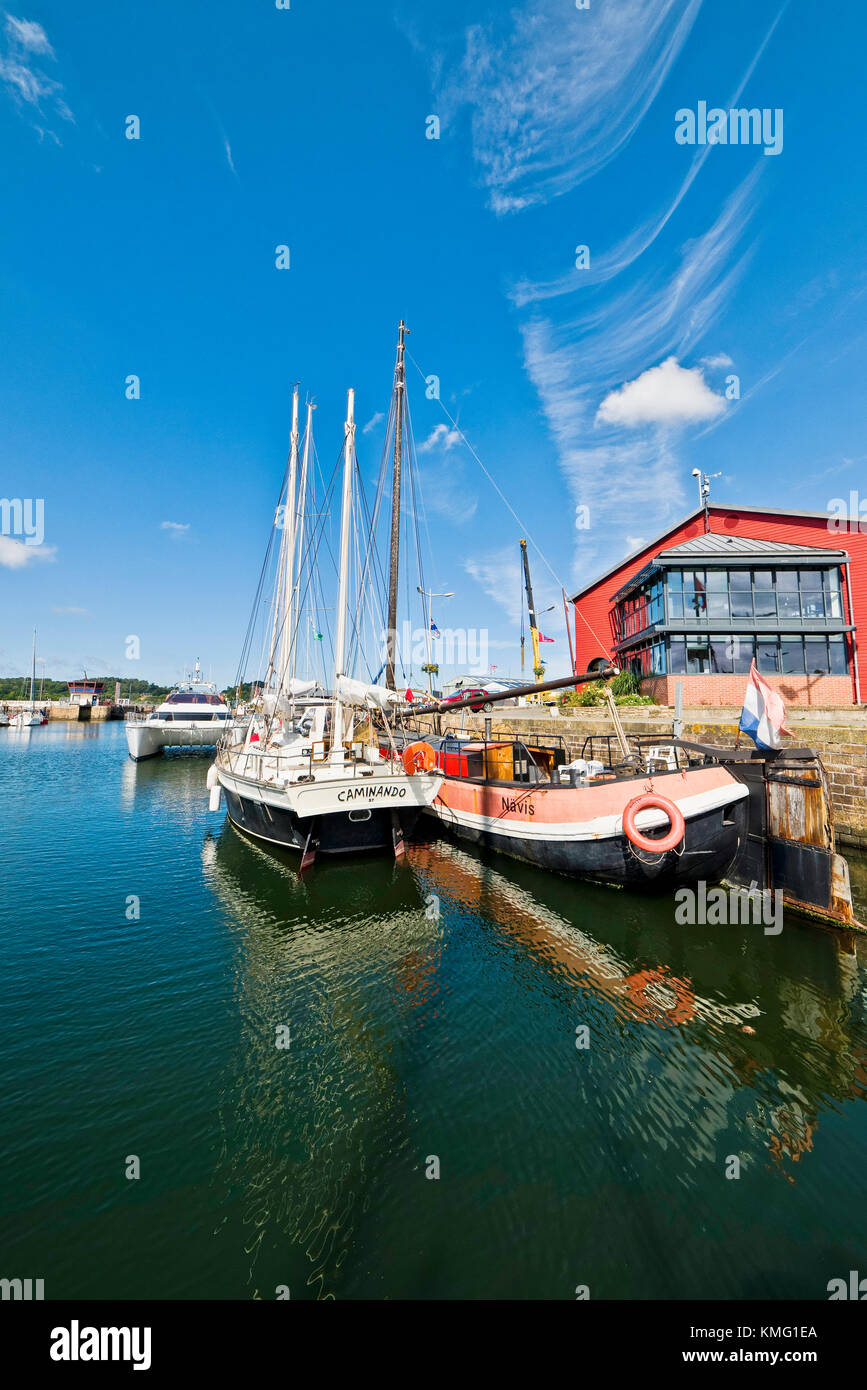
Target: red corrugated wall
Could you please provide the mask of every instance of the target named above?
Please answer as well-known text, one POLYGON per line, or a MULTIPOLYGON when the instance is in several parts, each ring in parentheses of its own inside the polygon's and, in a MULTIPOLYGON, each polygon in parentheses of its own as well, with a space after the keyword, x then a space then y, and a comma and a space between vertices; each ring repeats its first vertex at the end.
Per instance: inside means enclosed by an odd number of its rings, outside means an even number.
MULTIPOLYGON (((778 515, 754 511, 711 506, 710 511, 710 528, 713 533, 739 535, 747 538, 844 550, 849 554, 854 616, 848 614, 848 596, 843 592, 848 619, 867 630, 867 530, 829 530, 828 516, 778 515)), ((704 532, 703 513, 698 514, 675 526, 660 539, 581 594, 575 605, 577 670, 586 669, 591 661, 602 654, 601 642, 607 656, 612 656, 614 640, 612 596, 657 554, 704 532)), ((867 698, 866 646, 863 640, 858 647, 862 702, 867 698)), ((849 526, 857 527, 857 520, 853 518, 849 526)))

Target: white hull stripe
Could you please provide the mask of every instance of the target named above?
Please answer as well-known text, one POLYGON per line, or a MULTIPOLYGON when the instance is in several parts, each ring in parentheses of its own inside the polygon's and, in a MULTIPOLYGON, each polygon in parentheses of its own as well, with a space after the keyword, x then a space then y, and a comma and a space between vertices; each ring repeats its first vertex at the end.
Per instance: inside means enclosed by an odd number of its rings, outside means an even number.
MULTIPOLYGON (((547 822, 528 815, 520 820, 512 816, 491 816, 447 806, 438 800, 430 809, 449 825, 458 825, 515 839, 551 842, 573 842, 615 838, 623 834, 622 815, 610 815, 580 822, 547 822)), ((687 821, 709 812, 728 806, 749 796, 748 787, 739 783, 732 784, 678 799, 676 804, 687 821)), ((641 831, 666 826, 669 822, 664 812, 646 809, 636 816, 636 825, 641 831)))
POLYGON ((284 789, 266 786, 251 779, 239 778, 218 767, 217 772, 222 788, 244 799, 292 813, 301 818, 330 814, 344 814, 363 809, 400 809, 409 807, 428 808, 441 787, 441 774, 420 774, 410 778, 390 776, 376 780, 355 778, 347 779, 328 778, 318 785, 314 782, 284 789))

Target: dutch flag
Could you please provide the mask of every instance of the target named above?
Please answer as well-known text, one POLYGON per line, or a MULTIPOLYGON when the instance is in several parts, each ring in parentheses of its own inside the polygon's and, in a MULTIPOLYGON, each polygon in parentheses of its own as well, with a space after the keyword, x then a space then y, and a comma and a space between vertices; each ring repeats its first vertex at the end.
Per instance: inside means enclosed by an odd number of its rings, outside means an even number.
POLYGON ((785 707, 780 696, 759 674, 753 660, 738 729, 751 737, 758 748, 766 750, 775 750, 782 747, 782 734, 791 736, 792 731, 785 726, 785 707))

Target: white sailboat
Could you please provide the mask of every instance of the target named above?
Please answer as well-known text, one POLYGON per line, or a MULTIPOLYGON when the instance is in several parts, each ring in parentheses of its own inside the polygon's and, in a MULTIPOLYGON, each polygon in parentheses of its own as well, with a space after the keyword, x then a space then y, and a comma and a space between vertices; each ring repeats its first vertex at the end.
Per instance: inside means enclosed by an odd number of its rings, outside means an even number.
POLYGON ((36 645, 37 632, 34 628, 33 638, 32 661, 30 688, 29 709, 19 711, 13 715, 9 721, 10 726, 21 729, 40 726, 48 722, 43 712, 36 709, 35 701, 36 645))
MULTIPOLYGON (((293 673, 293 659, 298 637, 297 573, 299 508, 297 491, 297 388, 293 400, 293 427, 287 490, 290 523, 284 533, 278 567, 276 609, 269 676, 274 678, 272 691, 263 695, 262 715, 251 723, 243 742, 223 744, 208 778, 212 809, 218 809, 221 788, 231 820, 241 829, 264 842, 301 851, 301 870, 310 867, 317 853, 330 855, 389 849, 398 857, 404 853, 404 838, 436 796, 443 781, 430 746, 418 742, 400 752, 393 727, 395 715, 404 705, 402 693, 353 679, 348 672, 349 577, 355 459, 354 391, 349 389, 344 434, 341 521, 333 689, 327 696, 308 683, 306 691, 293 673)), ((308 413, 304 460, 310 447, 311 417, 308 413)))

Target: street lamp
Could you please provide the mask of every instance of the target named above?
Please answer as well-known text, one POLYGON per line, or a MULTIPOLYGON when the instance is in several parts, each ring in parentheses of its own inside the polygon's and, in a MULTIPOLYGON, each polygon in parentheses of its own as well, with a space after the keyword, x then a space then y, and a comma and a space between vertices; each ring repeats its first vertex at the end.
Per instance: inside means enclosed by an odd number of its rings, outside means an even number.
POLYGON ((454 596, 454 592, 436 593, 425 590, 417 586, 418 593, 428 600, 427 611, 427 661, 428 695, 432 700, 432 675, 431 668, 432 664, 431 641, 431 604, 433 597, 446 598, 454 596))

